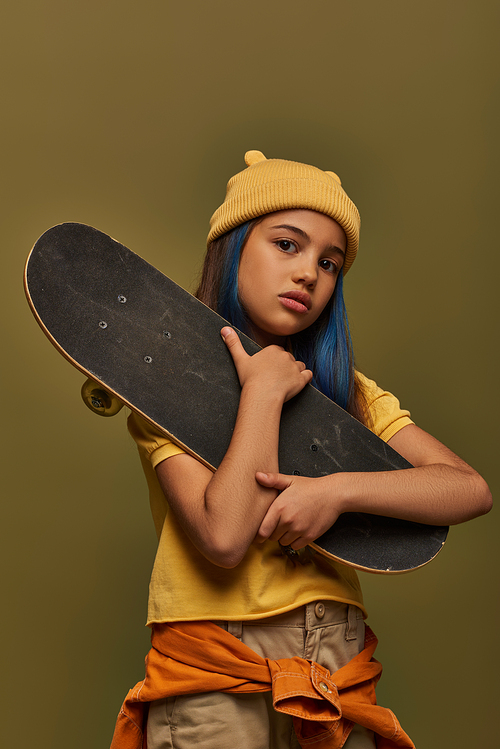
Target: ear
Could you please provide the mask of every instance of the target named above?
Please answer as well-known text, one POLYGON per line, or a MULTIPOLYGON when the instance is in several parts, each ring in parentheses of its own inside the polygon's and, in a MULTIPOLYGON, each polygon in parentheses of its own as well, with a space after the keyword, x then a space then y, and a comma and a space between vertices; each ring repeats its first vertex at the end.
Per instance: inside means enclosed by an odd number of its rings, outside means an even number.
POLYGON ((251 166, 257 163, 267 160, 263 153, 257 150, 252 150, 247 152, 246 153, 244 159, 247 166, 251 166))
POLYGON ((336 182, 340 185, 341 185, 341 181, 337 174, 331 171, 326 171, 324 172, 334 178, 336 182))

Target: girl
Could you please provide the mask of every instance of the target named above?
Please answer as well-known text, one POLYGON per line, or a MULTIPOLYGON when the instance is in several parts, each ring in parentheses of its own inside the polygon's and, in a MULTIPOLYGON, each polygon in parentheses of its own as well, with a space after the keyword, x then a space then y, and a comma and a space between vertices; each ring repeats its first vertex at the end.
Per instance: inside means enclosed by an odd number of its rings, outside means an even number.
MULTIPOLYGON (((272 693, 244 677, 235 689, 227 662, 236 655, 261 665, 294 657, 308 660, 324 675, 323 688, 328 695, 335 691, 341 678, 327 679, 344 666, 353 667, 365 651, 365 611, 357 577, 353 569, 326 560, 306 546, 334 524, 340 512, 361 511, 439 525, 458 523, 489 511, 491 503, 488 487, 477 473, 439 442, 414 425, 395 397, 355 371, 342 292, 343 279, 357 254, 360 216, 334 173, 290 161, 267 158, 253 150, 244 156, 248 167, 229 181, 225 201, 212 217, 206 259, 197 296, 264 347, 255 356, 248 356, 231 326, 220 331, 233 358, 242 389, 236 425, 228 451, 215 474, 132 414, 128 426, 138 445, 149 486, 159 545, 151 581, 148 620, 154 633, 146 680, 133 690, 133 700, 148 700, 147 749, 200 747, 208 749, 257 749, 299 746, 291 715, 307 717, 303 703, 286 713, 274 710, 272 693), (416 467, 408 470, 377 473, 342 473, 320 478, 280 475, 278 463, 278 433, 282 405, 311 382, 379 435, 416 467), (193 672, 202 666, 201 681, 193 672)), ((301 744, 359 749, 375 747, 374 724, 356 715, 318 734, 295 721, 301 744)), ((403 733, 380 746, 413 746, 403 733)), ((125 743, 116 733, 114 746, 124 749, 125 743)), ((122 719, 133 720, 124 708, 122 719)))

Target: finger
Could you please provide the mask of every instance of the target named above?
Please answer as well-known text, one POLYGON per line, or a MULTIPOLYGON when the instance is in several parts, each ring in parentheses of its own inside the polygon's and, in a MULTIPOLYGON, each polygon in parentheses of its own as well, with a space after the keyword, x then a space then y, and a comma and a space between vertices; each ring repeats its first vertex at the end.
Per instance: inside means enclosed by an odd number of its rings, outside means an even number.
MULTIPOLYGON (((258 543, 262 543, 271 537, 278 530, 281 520, 281 511, 273 502, 269 507, 258 529, 255 539, 258 543)), ((282 535, 283 531, 282 532, 278 535, 282 535)))
POLYGON ((256 539, 257 543, 262 543, 267 540, 276 541, 283 547, 289 547, 294 550, 298 550, 305 547, 311 541, 305 537, 301 536, 299 532, 287 529, 281 525, 281 518, 274 519, 271 517, 266 517, 260 527, 256 539))
POLYGON ((301 374, 304 378, 306 380, 306 384, 309 384, 313 378, 313 372, 310 370, 305 368, 305 364, 304 366, 304 370, 302 370, 301 374))
POLYGON ((259 484, 268 488, 274 488, 281 492, 288 488, 292 483, 295 477, 277 473, 265 473, 260 471, 255 474, 256 479, 259 484))
POLYGON ((248 357, 248 355, 244 349, 240 340, 240 339, 235 330, 227 326, 221 329, 221 335, 235 363, 241 360, 242 357, 248 357))
POLYGON ((290 549, 294 551, 298 551, 308 545, 310 541, 303 537, 295 537, 293 541, 291 536, 290 539, 281 539, 279 542, 281 546, 285 547, 285 549, 290 549))
POLYGON ((255 537, 255 541, 258 543, 262 543, 271 538, 271 537, 276 531, 278 527, 279 523, 279 517, 273 516, 273 514, 268 511, 261 524, 255 537))

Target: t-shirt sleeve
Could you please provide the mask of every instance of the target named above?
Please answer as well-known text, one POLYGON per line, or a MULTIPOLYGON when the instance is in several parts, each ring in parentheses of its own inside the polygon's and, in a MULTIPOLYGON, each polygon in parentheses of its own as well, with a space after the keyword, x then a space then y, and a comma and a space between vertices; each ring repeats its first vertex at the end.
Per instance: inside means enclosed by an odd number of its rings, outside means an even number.
POLYGON ((358 380, 364 394, 366 404, 370 418, 369 428, 378 436, 386 442, 405 426, 414 423, 410 417, 410 411, 401 408, 399 400, 391 393, 382 389, 373 381, 358 372, 357 374, 358 380))
POLYGON ((185 451, 173 442, 159 430, 133 412, 128 417, 127 424, 129 432, 136 443, 142 456, 148 460, 154 468, 162 461, 174 455, 183 454, 185 451))

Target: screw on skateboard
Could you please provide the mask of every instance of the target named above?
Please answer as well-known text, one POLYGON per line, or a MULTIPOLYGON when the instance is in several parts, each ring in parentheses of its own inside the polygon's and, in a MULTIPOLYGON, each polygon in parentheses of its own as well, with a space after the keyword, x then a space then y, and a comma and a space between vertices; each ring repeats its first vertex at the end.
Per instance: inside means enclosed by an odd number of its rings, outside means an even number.
MULTIPOLYGON (((65 223, 47 230, 35 244, 26 262, 25 289, 33 314, 55 348, 93 382, 84 384, 83 398, 96 413, 111 414, 123 403, 166 433, 170 438, 214 471, 222 460, 229 445, 239 403, 240 387, 232 359, 219 333, 226 321, 137 255, 102 232, 83 224, 65 223)), ((380 471, 410 468, 410 464, 373 433, 314 388, 309 385, 283 407, 280 429, 279 466, 282 473, 315 477, 343 471, 380 471)), ((362 570, 384 573, 404 572, 420 567, 432 559, 442 547, 449 529, 363 513, 344 513, 329 530, 311 545, 318 553, 362 570)), ((244 349, 251 355, 260 348, 255 342, 240 333, 244 349)))

